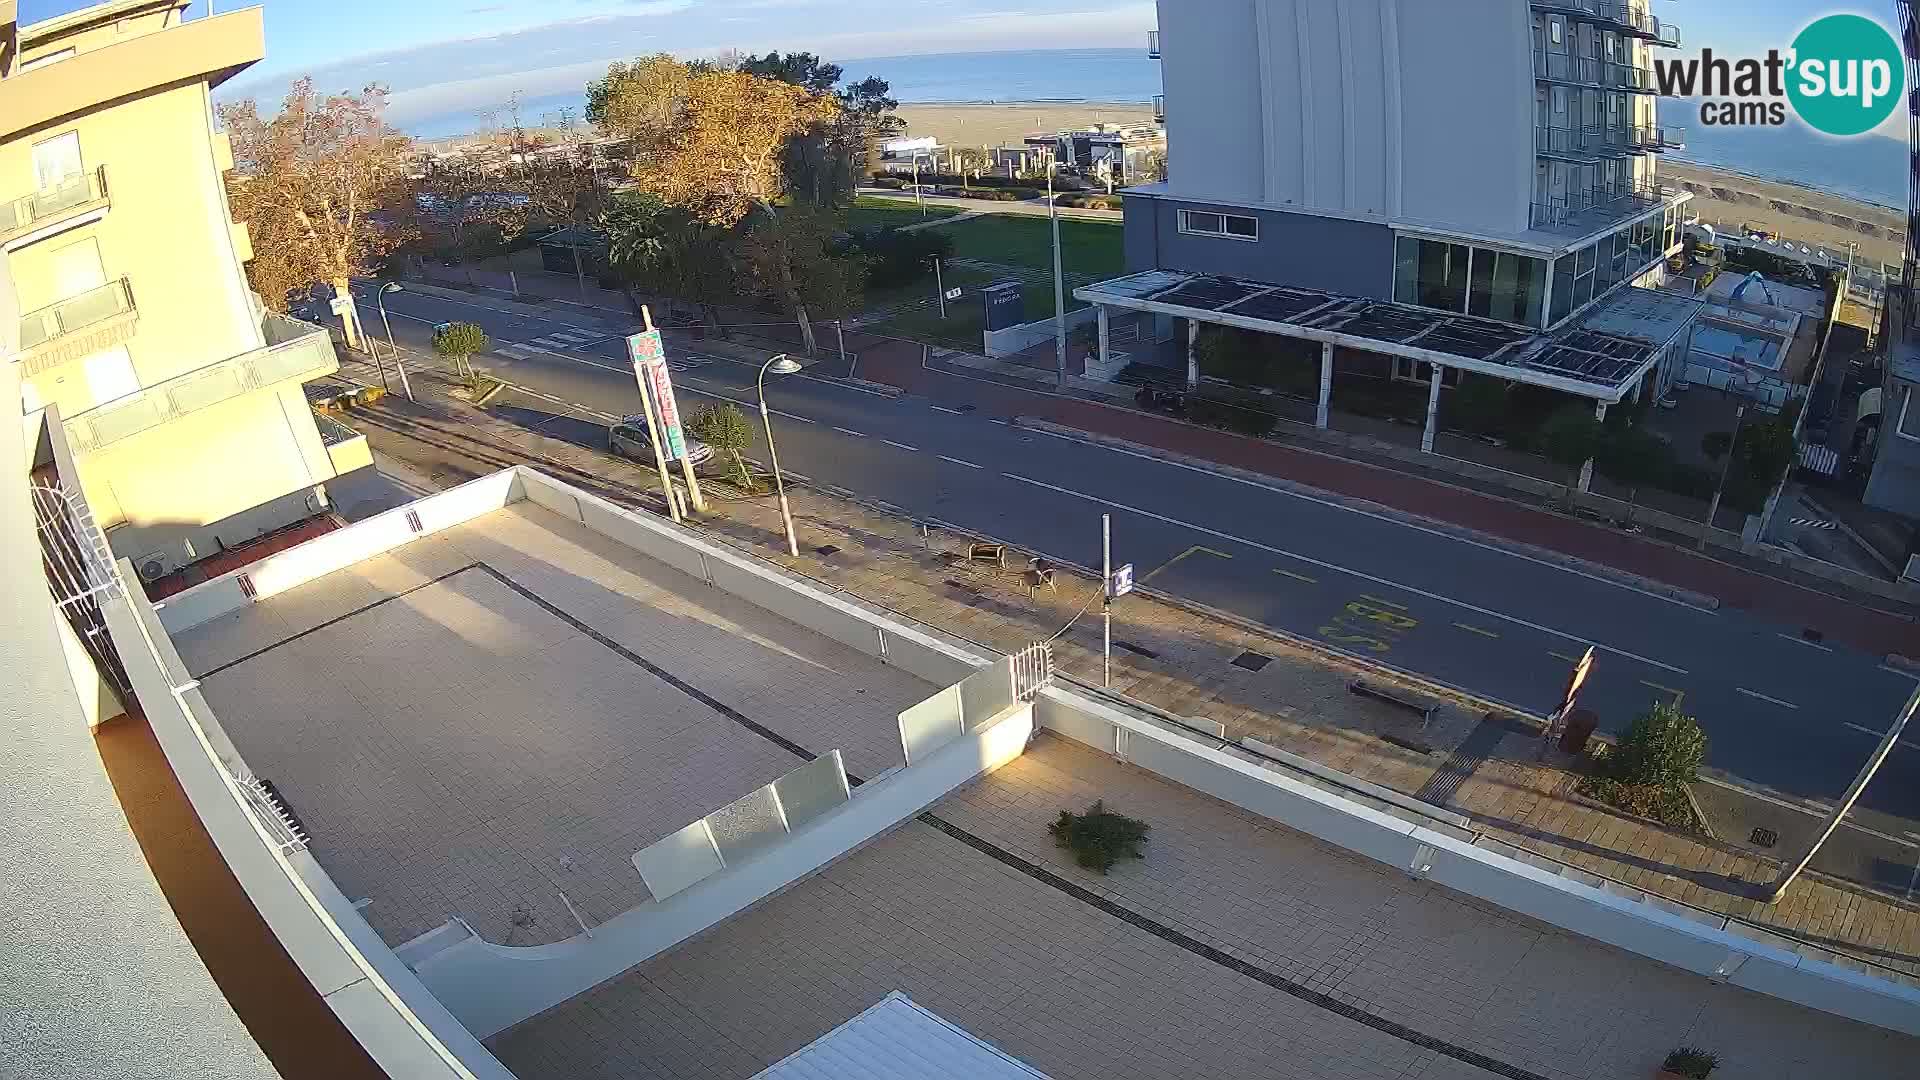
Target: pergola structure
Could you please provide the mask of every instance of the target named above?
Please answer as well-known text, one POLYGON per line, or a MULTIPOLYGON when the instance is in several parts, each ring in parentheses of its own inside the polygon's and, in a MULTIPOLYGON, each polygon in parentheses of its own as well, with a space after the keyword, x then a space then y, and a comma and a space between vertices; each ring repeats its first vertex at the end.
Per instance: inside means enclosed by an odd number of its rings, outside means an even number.
MULTIPOLYGON (((1433 452, 1443 367, 1557 390, 1595 401, 1596 416, 1603 419, 1609 405, 1644 389, 1648 375, 1691 319, 1649 320, 1647 338, 1592 327, 1595 322, 1618 323, 1591 317, 1552 333, 1488 319, 1391 302, 1245 280, 1154 269, 1076 289, 1074 295, 1097 309, 1100 363, 1109 363, 1108 311, 1114 308, 1187 319, 1187 380, 1190 388, 1199 382, 1196 346, 1200 324, 1232 327, 1320 343, 1322 348, 1316 427, 1328 428, 1335 347, 1425 363, 1433 368, 1421 449, 1433 452)), ((1673 303, 1698 307, 1697 302, 1671 296, 1673 303)), ((1606 312, 1612 300, 1595 307, 1596 315, 1606 312)), ((1627 288, 1615 296, 1647 292, 1627 288)))

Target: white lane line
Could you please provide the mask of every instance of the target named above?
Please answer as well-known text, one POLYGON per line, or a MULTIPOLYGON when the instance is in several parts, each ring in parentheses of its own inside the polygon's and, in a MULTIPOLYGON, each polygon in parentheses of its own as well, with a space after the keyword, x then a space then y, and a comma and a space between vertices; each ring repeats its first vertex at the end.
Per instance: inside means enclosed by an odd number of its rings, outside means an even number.
POLYGON ((988 423, 1000 426, 1009 426, 1008 421, 999 419, 989 418, 987 420, 988 423))
POLYGON ((1797 635, 1793 635, 1777 631, 1776 636, 1796 643, 1831 653, 1833 649, 1829 646, 1811 641, 1797 635))
POLYGON ((1688 670, 1622 649, 1394 581, 1292 553, 1272 546, 1121 503, 1102 499, 1012 473, 1002 473, 1006 478, 1111 507, 1291 559, 1423 597, 1585 645, 1589 645, 1681 675, 1689 674, 1688 670))
POLYGON ((1796 710, 1800 707, 1795 704, 1742 687, 1735 687, 1735 691, 1744 695, 1792 710, 1796 710))
POLYGON ((858 437, 862 438, 866 437, 864 433, 842 427, 834 427, 835 431, 854 437, 858 437))
POLYGON ((1879 664, 1878 667, 1883 671, 1909 679, 1913 679, 1920 678, 1914 671, 1902 669, 1888 664, 1879 664))
MULTIPOLYGON (((1848 728, 1876 738, 1884 738, 1885 732, 1850 722, 1844 722, 1843 726, 1848 728)), ((1920 745, 1906 740, 1899 740, 1897 745, 1910 749, 1920 749, 1920 745)))
MULTIPOLYGON (((757 411, 759 405, 747 401, 697 387, 688 385, 684 381, 676 386, 677 392, 685 392, 710 397, 729 402, 744 408, 757 411)), ((775 409, 768 409, 773 414, 788 419, 806 423, 817 423, 812 419, 775 409)), ((611 370, 625 371, 629 369, 612 368, 611 370)))
POLYGON ((883 438, 881 441, 886 444, 910 452, 918 452, 919 448, 914 446, 888 439, 883 438))
POLYGON ((1555 570, 1708 614, 1716 613, 1684 601, 1529 555, 1409 521, 1278 486, 1150 454, 1034 428, 1023 430, 1081 444, 1092 448, 1130 456, 1222 479, 1413 530, 1536 564, 1555 570))
POLYGON ((983 466, 967 461, 945 455, 938 455, 941 460, 966 467, 972 469, 979 470, 983 469, 983 466))
POLYGON ((929 406, 934 410, 953 415, 966 415, 960 410, 937 405, 929 406))

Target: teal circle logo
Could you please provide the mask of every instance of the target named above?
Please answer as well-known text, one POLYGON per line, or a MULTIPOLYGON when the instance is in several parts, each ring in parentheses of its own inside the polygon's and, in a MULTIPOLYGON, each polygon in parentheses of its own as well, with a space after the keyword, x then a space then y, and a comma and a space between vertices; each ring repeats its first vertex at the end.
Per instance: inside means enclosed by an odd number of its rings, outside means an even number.
POLYGON ((1905 71, 1902 51, 1893 36, 1878 22, 1858 15, 1838 14, 1821 17, 1808 25, 1795 37, 1787 80, 1787 95, 1800 118, 1814 129, 1837 137, 1863 134, 1886 120, 1903 97, 1905 71))

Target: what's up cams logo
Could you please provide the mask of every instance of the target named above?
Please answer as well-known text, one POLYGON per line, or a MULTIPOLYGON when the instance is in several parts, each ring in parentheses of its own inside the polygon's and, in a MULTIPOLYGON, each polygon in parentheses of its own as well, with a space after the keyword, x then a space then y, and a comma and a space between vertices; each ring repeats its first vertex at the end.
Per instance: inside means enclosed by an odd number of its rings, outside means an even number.
POLYGON ((1836 137, 1864 134, 1886 120, 1903 97, 1905 74, 1902 52, 1894 36, 1877 21, 1857 15, 1836 13, 1807 24, 1787 50, 1769 50, 1764 57, 1725 58, 1704 48, 1697 58, 1655 60, 1656 82, 1661 96, 1702 98, 1699 121, 1706 126, 1780 126, 1786 123, 1788 105, 1811 128, 1836 137))

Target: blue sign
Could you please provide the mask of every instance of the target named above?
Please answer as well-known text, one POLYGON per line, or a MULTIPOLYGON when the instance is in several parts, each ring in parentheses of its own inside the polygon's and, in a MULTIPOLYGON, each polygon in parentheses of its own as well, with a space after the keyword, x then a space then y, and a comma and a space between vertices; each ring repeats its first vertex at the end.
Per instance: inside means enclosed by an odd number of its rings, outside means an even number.
POLYGON ((1123 596, 1131 592, 1135 588, 1134 575, 1134 565, 1130 563, 1114 569, 1108 583, 1108 595, 1110 599, 1123 596))

